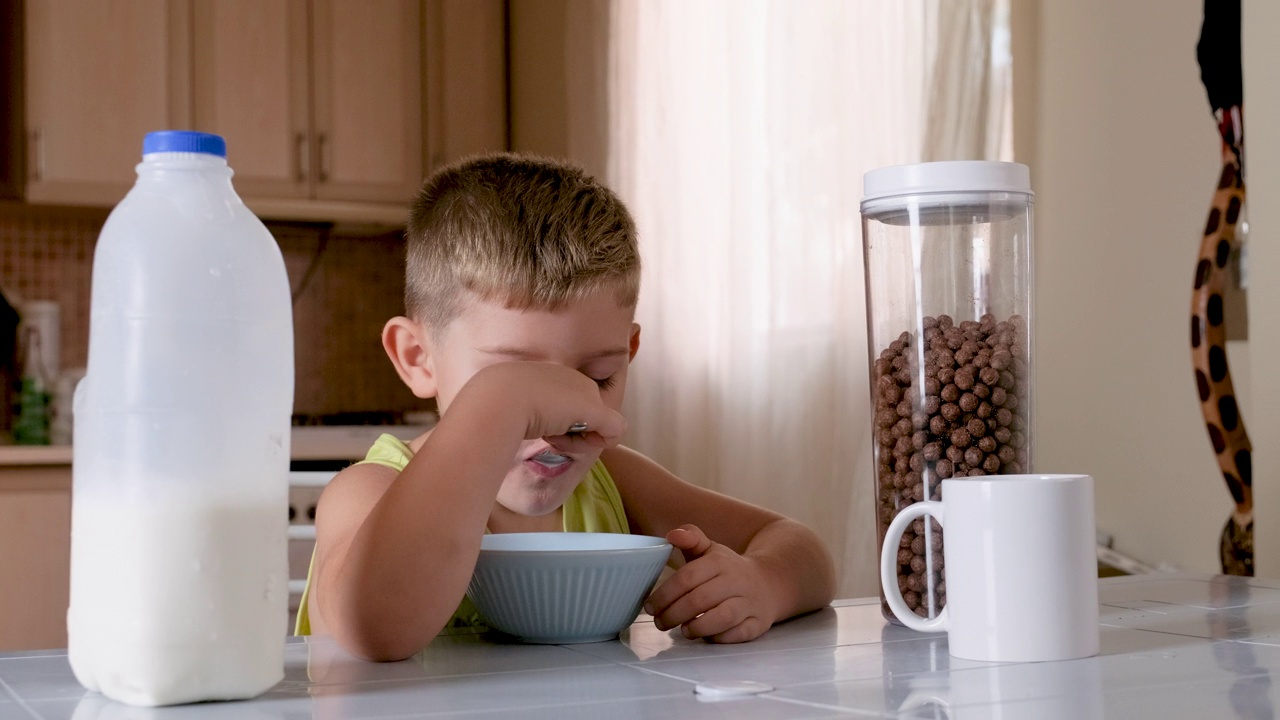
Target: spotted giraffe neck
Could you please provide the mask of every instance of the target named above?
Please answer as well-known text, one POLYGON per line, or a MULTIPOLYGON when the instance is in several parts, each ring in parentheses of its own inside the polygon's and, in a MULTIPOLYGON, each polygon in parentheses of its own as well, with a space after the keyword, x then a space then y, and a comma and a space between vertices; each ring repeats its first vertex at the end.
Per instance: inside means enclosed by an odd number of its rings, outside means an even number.
POLYGON ((1208 434, 1223 478, 1236 506, 1223 531, 1220 548, 1223 573, 1237 575, 1253 575, 1252 511, 1252 447, 1238 408, 1227 357, 1223 302, 1228 263, 1239 225, 1245 197, 1245 187, 1242 175, 1243 144, 1240 130, 1240 108, 1236 107, 1224 113, 1220 129, 1222 133, 1222 169, 1207 220, 1199 254, 1192 297, 1191 347, 1197 387, 1208 434))

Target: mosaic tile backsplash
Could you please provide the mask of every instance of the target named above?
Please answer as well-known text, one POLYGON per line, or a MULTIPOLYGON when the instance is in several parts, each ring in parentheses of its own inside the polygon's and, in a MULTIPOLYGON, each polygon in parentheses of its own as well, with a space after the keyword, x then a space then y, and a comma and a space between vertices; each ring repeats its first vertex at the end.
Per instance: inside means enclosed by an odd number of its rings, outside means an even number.
MULTIPOLYGON (((416 399, 401 383, 380 345, 380 332, 387 319, 403 311, 403 242, 399 232, 370 236, 343 236, 319 224, 267 224, 280 244, 294 293, 296 378, 294 414, 321 415, 338 413, 407 412, 432 408, 431 403, 416 399), (314 261, 314 267, 303 288, 304 277, 314 261)), ((93 250, 106 213, 76 210, 63 213, 47 208, 24 210, 10 208, 0 213, 0 289, 10 301, 52 300, 61 308, 61 369, 82 368, 86 361, 93 250)))

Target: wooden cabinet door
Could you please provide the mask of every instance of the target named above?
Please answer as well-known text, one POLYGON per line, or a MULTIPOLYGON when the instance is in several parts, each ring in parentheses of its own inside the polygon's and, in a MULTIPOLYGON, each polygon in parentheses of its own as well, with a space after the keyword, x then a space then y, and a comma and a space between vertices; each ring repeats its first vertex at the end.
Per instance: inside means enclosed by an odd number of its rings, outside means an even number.
POLYGON ((0 652, 23 650, 65 648, 67 644, 66 619, 69 597, 70 553, 71 468, 66 465, 42 467, 0 467, 0 579, 0 652))
POLYGON ((305 198, 311 193, 311 146, 308 91, 309 20, 307 0, 219 0, 196 2, 193 7, 192 96, 195 129, 222 135, 228 142, 228 161, 235 172, 233 183, 241 197, 255 196, 305 198))
POLYGON ((96 0, 92 2, 66 2, 62 0, 26 0, 26 104, 28 159, 27 200, 33 202, 112 205, 119 201, 132 185, 144 135, 149 131, 186 128, 189 122, 189 4, 182 0, 96 0))
POLYGON ((422 181, 422 26, 419 0, 314 0, 313 15, 314 125, 316 133, 316 197, 320 199, 394 203, 402 205, 411 199, 422 181))
MULTIPOLYGON (((433 172, 442 166, 473 154, 506 150, 508 146, 506 3, 502 0, 426 0, 424 23, 426 54, 424 65, 426 121, 425 125, 427 173, 433 172)), ((548 12, 543 6, 535 6, 532 12, 548 12)))

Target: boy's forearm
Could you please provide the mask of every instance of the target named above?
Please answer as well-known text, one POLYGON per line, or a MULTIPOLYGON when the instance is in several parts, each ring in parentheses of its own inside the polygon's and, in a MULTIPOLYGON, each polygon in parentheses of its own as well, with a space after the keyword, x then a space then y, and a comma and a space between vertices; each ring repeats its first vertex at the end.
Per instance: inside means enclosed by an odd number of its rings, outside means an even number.
POLYGON ((471 579, 484 531, 500 489, 525 439, 546 438, 561 452, 583 451, 614 443, 625 430, 625 419, 602 402, 598 382, 578 370, 547 362, 515 361, 496 363, 476 372, 456 394, 428 439, 368 512, 339 557, 329 559, 320 584, 324 620, 349 650, 374 659, 401 659, 426 646, 453 614, 471 579), (592 429, 580 437, 564 432, 578 421, 592 429))
POLYGON ((421 649, 443 628, 453 614, 471 576, 494 499, 523 435, 523 421, 495 410, 490 402, 457 403, 366 518, 337 569, 326 603, 332 631, 352 650, 373 660, 401 659, 421 649))
POLYGON ((765 572, 767 585, 774 596, 775 615, 773 623, 826 606, 835 598, 835 570, 830 554, 820 539, 812 530, 793 520, 781 519, 766 525, 749 542, 744 556, 759 563, 765 572))

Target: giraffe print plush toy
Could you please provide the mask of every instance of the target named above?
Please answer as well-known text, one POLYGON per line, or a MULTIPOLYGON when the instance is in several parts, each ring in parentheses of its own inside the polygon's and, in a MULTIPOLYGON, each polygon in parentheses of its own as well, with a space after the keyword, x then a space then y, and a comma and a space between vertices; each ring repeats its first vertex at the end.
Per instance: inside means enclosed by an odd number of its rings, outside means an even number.
POLYGON ((1227 280, 1227 268, 1240 226, 1245 199, 1242 84, 1240 52, 1240 0, 1204 0, 1205 17, 1197 52, 1203 81, 1218 124, 1221 141, 1222 168, 1205 227, 1196 268, 1192 298, 1191 347, 1197 390, 1206 426, 1220 471, 1236 506, 1222 531, 1219 546, 1223 574, 1253 576, 1253 518, 1251 444, 1237 404, 1227 358, 1223 293, 1227 280))
POLYGON ((1226 269, 1239 225, 1245 194, 1239 155, 1229 137, 1240 137, 1238 106, 1223 117, 1223 166, 1206 224, 1197 264, 1192 301, 1191 346, 1197 388, 1208 433, 1220 470, 1236 506, 1222 533, 1220 551, 1223 573, 1235 575, 1253 575, 1252 479, 1251 444, 1239 412, 1227 359, 1223 303, 1226 269))

